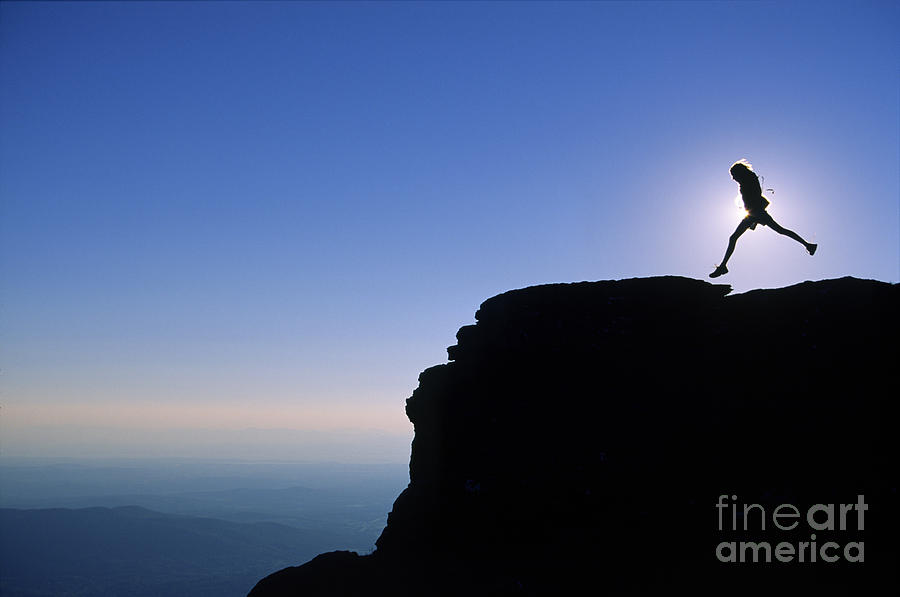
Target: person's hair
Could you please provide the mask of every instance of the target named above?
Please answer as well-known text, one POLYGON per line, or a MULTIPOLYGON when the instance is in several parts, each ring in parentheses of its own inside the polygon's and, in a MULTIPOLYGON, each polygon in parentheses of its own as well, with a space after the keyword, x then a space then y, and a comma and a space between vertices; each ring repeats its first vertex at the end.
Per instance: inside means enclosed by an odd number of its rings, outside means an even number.
POLYGON ((731 167, 729 171, 734 178, 740 180, 746 179, 751 173, 755 178, 756 174, 753 170, 752 165, 747 160, 742 158, 734 163, 731 167))

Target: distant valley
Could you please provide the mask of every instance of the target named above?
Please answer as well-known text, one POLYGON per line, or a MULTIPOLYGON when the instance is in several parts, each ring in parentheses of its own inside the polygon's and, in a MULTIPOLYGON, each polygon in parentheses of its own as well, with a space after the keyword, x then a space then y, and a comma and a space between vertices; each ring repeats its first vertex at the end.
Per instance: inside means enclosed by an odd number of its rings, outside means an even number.
POLYGON ((171 596, 244 596, 260 578, 281 568, 302 564, 323 551, 348 549, 364 553, 372 550, 393 501, 408 481, 406 465, 276 464, 184 462, 131 462, 110 464, 70 463, 3 465, 0 472, 0 593, 4 597, 49 597, 117 595, 128 597, 171 596))
POLYGON ((5 597, 85 595, 118 595, 136 597, 155 595, 183 596, 200 595, 245 595, 260 577, 280 568, 303 562, 316 555, 326 543, 337 545, 352 539, 339 533, 303 530, 273 523, 237 523, 213 519, 164 514, 133 506, 114 508, 24 510, 0 509, 0 593, 5 597))

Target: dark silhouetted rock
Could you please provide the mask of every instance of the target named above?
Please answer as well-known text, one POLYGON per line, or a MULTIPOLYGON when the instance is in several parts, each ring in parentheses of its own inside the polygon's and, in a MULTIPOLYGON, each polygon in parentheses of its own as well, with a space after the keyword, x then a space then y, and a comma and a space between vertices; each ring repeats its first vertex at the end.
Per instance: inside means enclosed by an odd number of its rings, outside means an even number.
POLYGON ((448 362, 425 370, 406 408, 415 429, 408 487, 397 499, 373 554, 330 553, 262 580, 251 597, 342 595, 659 595, 677 588, 693 594, 863 594, 896 582, 897 540, 897 285, 848 277, 729 296, 730 286, 676 277, 535 286, 505 293, 485 301, 476 314, 477 324, 460 328, 448 362), (730 531, 730 510, 725 510, 726 530, 718 530, 718 496, 737 496, 737 504, 760 504, 770 515, 778 504, 792 504, 804 513, 815 503, 856 503, 858 494, 866 497, 865 530, 820 531, 817 543, 864 541, 864 562, 719 562, 715 551, 721 541, 811 542, 811 529, 803 519, 795 531, 760 530, 756 518, 748 531, 730 531))

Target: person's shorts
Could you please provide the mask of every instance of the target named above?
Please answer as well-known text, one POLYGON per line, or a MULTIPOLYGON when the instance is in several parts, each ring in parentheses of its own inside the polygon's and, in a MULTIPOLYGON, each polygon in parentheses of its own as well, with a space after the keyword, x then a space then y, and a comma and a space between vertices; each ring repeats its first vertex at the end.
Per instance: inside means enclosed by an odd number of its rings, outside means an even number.
POLYGON ((746 217, 749 223, 749 229, 754 230, 757 224, 761 224, 767 226, 774 221, 772 218, 765 210, 759 210, 748 213, 746 217))

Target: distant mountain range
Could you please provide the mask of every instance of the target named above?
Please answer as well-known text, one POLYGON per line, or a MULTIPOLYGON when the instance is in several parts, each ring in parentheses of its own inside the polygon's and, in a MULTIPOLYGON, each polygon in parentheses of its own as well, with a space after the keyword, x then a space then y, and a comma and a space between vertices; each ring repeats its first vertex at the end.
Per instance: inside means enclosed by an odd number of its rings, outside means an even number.
POLYGON ((323 545, 345 545, 348 538, 328 531, 301 529, 269 522, 239 523, 207 518, 165 514, 134 506, 111 508, 55 509, 0 509, 0 594, 4 597, 32 597, 101 596, 144 597, 164 595, 168 597, 245 596, 259 578, 298 561, 306 561, 321 551, 323 545))
POLYGON ((296 486, 276 489, 235 488, 227 490, 186 492, 173 494, 136 494, 72 496, 62 499, 49 495, 39 500, 33 499, 26 505, 18 503, 0 503, 0 507, 23 509, 37 509, 63 508, 78 509, 98 507, 116 508, 126 506, 136 506, 162 513, 192 517, 213 518, 224 521, 244 523, 273 522, 307 531, 327 531, 332 542, 339 546, 365 549, 372 546, 386 523, 386 509, 392 501, 386 492, 397 490, 374 488, 367 495, 343 486, 343 494, 334 488, 321 489, 296 486))

